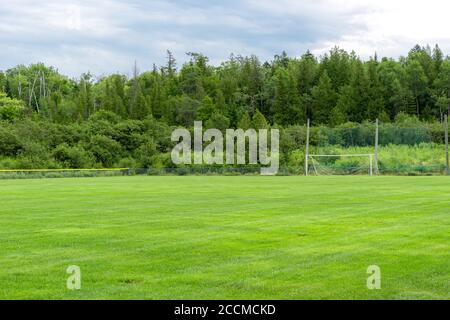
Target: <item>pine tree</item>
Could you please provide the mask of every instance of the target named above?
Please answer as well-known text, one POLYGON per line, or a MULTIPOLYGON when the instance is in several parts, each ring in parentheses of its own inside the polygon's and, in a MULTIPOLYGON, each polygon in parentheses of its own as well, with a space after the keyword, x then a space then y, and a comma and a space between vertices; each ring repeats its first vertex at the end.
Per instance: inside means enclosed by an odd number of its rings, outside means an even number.
POLYGON ((315 57, 308 51, 302 57, 298 63, 297 69, 297 76, 298 82, 297 80, 298 91, 300 95, 306 94, 310 94, 312 89, 313 88, 317 73, 317 61, 315 57))
POLYGON ((336 106, 332 109, 331 116, 329 120, 332 125, 339 125, 345 123, 349 121, 349 115, 351 110, 357 110, 357 102, 354 98, 354 92, 353 88, 349 85, 342 87, 340 91, 336 106))
POLYGON ((90 115, 94 113, 94 100, 92 92, 91 74, 83 74, 78 85, 78 89, 77 112, 77 116, 80 120, 84 119, 88 119, 90 115))
POLYGON ((211 117, 206 123, 205 127, 208 128, 212 128, 220 130, 223 132, 230 127, 230 122, 229 118, 228 118, 222 114, 218 113, 214 113, 211 117))
POLYGON ((214 101, 215 105, 215 109, 220 113, 224 115, 227 115, 229 110, 228 109, 225 100, 225 98, 221 89, 217 89, 215 92, 215 97, 214 101))
POLYGON ((6 92, 6 83, 7 85, 6 77, 3 71, 0 71, 0 91, 2 92, 6 92))
POLYGON ((252 123, 252 127, 257 130, 262 129, 268 129, 269 127, 269 125, 263 114, 257 109, 253 116, 252 123))
POLYGON ((318 84, 313 88, 312 93, 312 120, 316 123, 320 123, 324 124, 328 123, 330 116, 331 111, 335 107, 336 103, 336 93, 333 88, 331 80, 326 71, 325 71, 320 78, 318 84))
POLYGON ((378 72, 378 68, 379 64, 376 59, 374 60, 370 60, 367 64, 367 70, 369 81, 368 104, 366 117, 371 120, 375 120, 380 117, 380 115, 386 116, 385 103, 383 95, 382 87, 379 76, 378 72))
POLYGON ((355 103, 352 107, 348 108, 347 111, 349 116, 349 120, 355 122, 361 122, 367 115, 367 110, 370 100, 369 94, 370 92, 370 88, 369 79, 363 64, 359 60, 354 63, 354 68, 350 85, 352 98, 355 103))
POLYGON ((150 97, 149 97, 153 115, 158 119, 162 117, 164 112, 163 111, 163 103, 164 99, 162 87, 162 81, 161 77, 154 66, 154 68, 152 72, 151 82, 150 97))
POLYGON ((249 114, 246 112, 242 114, 238 122, 237 127, 239 129, 241 129, 246 130, 250 128, 252 124, 251 121, 249 114))
POLYGON ((444 56, 441 50, 437 44, 436 43, 434 50, 433 48, 432 60, 433 58, 434 68, 434 72, 436 76, 438 76, 441 70, 441 67, 444 60, 444 56))
POLYGON ((285 125, 301 123, 305 122, 305 111, 302 107, 300 97, 298 93, 296 81, 294 74, 283 68, 278 70, 277 71, 274 77, 275 86, 274 91, 274 99, 272 107, 272 112, 274 115, 274 122, 281 125, 285 125))
POLYGON ((416 106, 416 110, 418 117, 420 114, 420 102, 421 98, 425 93, 427 86, 428 80, 423 69, 422 65, 415 59, 411 59, 408 63, 406 67, 407 78, 408 84, 414 98, 416 106))
POLYGON ((211 117, 216 111, 213 101, 209 96, 205 96, 202 101, 201 105, 198 111, 198 116, 200 120, 205 121, 206 121, 211 118, 211 117))

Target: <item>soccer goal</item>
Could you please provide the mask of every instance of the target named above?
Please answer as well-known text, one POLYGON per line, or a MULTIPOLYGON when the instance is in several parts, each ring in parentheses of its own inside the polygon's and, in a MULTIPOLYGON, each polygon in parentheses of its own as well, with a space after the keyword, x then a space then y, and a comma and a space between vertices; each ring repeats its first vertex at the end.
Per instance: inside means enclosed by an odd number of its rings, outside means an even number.
POLYGON ((310 122, 308 118, 306 136, 305 169, 305 175, 367 175, 371 176, 379 174, 378 161, 379 128, 377 119, 373 131, 369 129, 366 135, 371 138, 362 142, 364 146, 359 148, 352 148, 350 141, 356 140, 359 136, 353 135, 350 131, 348 136, 342 135, 340 141, 342 147, 334 147, 340 143, 330 140, 337 138, 331 133, 326 141, 321 147, 320 141, 322 134, 316 132, 313 138, 314 144, 313 153, 310 149, 310 122), (343 141, 342 137, 348 137, 347 142, 343 141))
MULTIPOLYGON (((297 142, 304 142, 306 146, 303 170, 305 175, 419 175, 450 175, 449 136, 448 116, 444 115, 441 125, 435 123, 417 122, 414 118, 409 119, 407 115, 403 115, 404 119, 398 119, 393 122, 383 122, 378 120, 371 122, 367 121, 363 123, 348 123, 332 127, 320 125, 310 126, 309 119, 307 125, 298 129, 297 142)), ((303 153, 298 152, 292 156, 291 161, 303 161, 296 156, 303 153)))
POLYGON ((366 175, 373 176, 375 172, 374 160, 375 154, 341 154, 337 155, 315 154, 310 154, 307 160, 308 175, 366 175))

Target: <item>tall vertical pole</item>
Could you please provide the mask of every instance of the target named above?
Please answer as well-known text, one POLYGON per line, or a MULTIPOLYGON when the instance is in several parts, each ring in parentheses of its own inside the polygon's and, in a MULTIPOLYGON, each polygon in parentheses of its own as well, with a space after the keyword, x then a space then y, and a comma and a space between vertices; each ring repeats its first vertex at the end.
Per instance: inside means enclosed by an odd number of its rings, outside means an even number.
POLYGON ((446 175, 449 175, 450 173, 449 154, 449 128, 448 119, 448 115, 446 115, 445 118, 445 135, 446 153, 446 175))
POLYGON ((309 148, 310 130, 310 120, 308 117, 307 124, 306 142, 305 163, 305 175, 308 176, 309 172, 309 148))
POLYGON ((373 157, 372 155, 368 156, 370 157, 370 164, 369 175, 372 176, 373 176, 373 157))
POLYGON ((375 143, 375 151, 374 155, 375 167, 375 174, 378 175, 379 173, 378 161, 379 137, 379 121, 377 118, 376 122, 376 126, 375 143))

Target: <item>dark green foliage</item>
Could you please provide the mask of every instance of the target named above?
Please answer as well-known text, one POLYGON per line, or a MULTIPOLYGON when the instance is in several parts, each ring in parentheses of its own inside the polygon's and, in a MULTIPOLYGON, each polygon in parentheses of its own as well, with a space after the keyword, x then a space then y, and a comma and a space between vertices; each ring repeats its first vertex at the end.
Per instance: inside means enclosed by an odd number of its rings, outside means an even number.
POLYGON ((255 130, 262 129, 268 129, 269 127, 269 125, 263 114, 258 110, 257 109, 254 115, 253 114, 252 124, 252 128, 257 129, 255 130))
POLYGON ((93 162, 92 155, 88 154, 81 146, 75 146, 71 147, 66 144, 61 144, 54 149, 53 155, 56 160, 62 164, 66 168, 88 168, 92 166, 93 162))
POLYGON ((241 129, 246 130, 250 128, 252 126, 250 117, 248 113, 246 112, 242 114, 238 123, 237 127, 241 129))
POLYGON ((299 123, 303 123, 305 120, 305 113, 302 107, 296 80, 295 75, 287 69, 280 68, 276 72, 274 82, 274 100, 272 110, 274 122, 281 125, 289 125, 299 123))
POLYGON ((168 122, 172 124, 181 125, 187 127, 192 126, 195 120, 199 120, 197 116, 199 110, 201 106, 201 102, 192 98, 187 95, 183 95, 181 96, 173 97, 168 100, 166 105, 166 109, 164 115, 168 122))
POLYGON ((47 146, 36 141, 32 141, 28 140, 23 142, 21 149, 18 154, 18 158, 20 163, 20 167, 27 168, 35 169, 44 168, 58 168, 59 166, 55 160, 52 157, 47 146))
POLYGON ((325 124, 329 122, 331 113, 334 108, 336 104, 336 99, 337 95, 333 88, 333 84, 327 72, 324 72, 320 78, 318 84, 312 90, 312 96, 313 100, 312 105, 312 117, 314 122, 321 124, 325 124))
POLYGON ((128 120, 117 123, 113 128, 112 137, 115 141, 119 142, 124 150, 130 151, 134 150, 141 145, 145 138, 144 134, 144 125, 142 121, 134 120, 128 120))
POLYGON ((281 162, 301 158, 300 150, 304 146, 305 122, 309 117, 313 127, 312 144, 328 143, 345 146, 373 144, 373 133, 365 122, 380 119, 383 124, 380 134, 383 140, 392 143, 416 144, 422 142, 442 143, 442 127, 439 123, 450 110, 450 61, 437 46, 433 48, 417 46, 406 55, 398 60, 374 57, 364 61, 355 54, 336 48, 319 58, 308 52, 298 58, 291 58, 284 51, 271 61, 262 62, 255 56, 246 57, 233 55, 219 66, 213 66, 203 54, 189 53, 189 60, 178 68, 172 53, 167 52, 167 64, 139 73, 136 64, 131 77, 120 74, 114 74, 98 79, 87 73, 73 80, 58 73, 56 69, 42 64, 20 65, 0 73, 0 167, 21 168, 63 167, 67 168, 125 166, 161 167, 170 166, 171 133, 174 128, 181 126, 191 129, 195 120, 202 120, 204 129, 215 128, 223 131, 228 128, 281 128, 281 162))
POLYGON ((190 60, 177 70, 174 56, 168 51, 168 65, 138 74, 136 66, 131 79, 117 73, 96 81, 88 74, 82 75, 79 81, 70 80, 57 74, 55 70, 41 65, 21 66, 8 70, 2 77, 3 86, 10 97, 22 99, 29 108, 55 121, 86 120, 98 110, 107 110, 122 117, 141 120, 150 115, 171 125, 191 126, 194 119, 208 122, 217 113, 229 119, 229 126, 237 126, 242 114, 247 112, 251 118, 258 109, 270 124, 291 125, 304 123, 308 117, 316 124, 327 124, 336 125, 350 121, 359 122, 383 116, 393 120, 399 112, 414 114, 425 120, 434 119, 441 120, 450 94, 448 60, 437 46, 433 48, 416 46, 407 56, 397 61, 385 58, 380 61, 376 57, 363 62, 354 52, 350 53, 335 47, 329 53, 318 59, 308 52, 299 58, 290 58, 285 53, 275 56, 272 62, 261 63, 257 57, 233 56, 217 68, 209 64, 208 58, 198 53, 189 53, 190 60), (45 83, 48 92, 30 96, 25 94, 36 80, 35 87, 41 87, 41 73, 49 76, 45 83))
POLYGON ((0 154, 4 156, 8 156, 12 157, 16 156, 19 151, 22 147, 22 146, 19 140, 19 136, 15 133, 11 127, 5 124, 1 126, 0 127, 0 154))
POLYGON ((215 113, 207 120, 206 124, 206 128, 213 128, 218 129, 224 132, 226 129, 230 127, 230 121, 227 117, 220 113, 215 113))
POLYGON ((122 118, 115 113, 110 111, 103 110, 99 110, 99 111, 92 115, 89 119, 91 121, 93 121, 104 120, 110 123, 114 124, 118 123, 121 119, 122 118))
POLYGON ((143 144, 139 146, 135 153, 136 154, 135 158, 137 158, 139 162, 141 168, 148 168, 152 167, 154 161, 153 158, 157 153, 157 146, 153 139, 149 138, 143 144))
POLYGON ((120 144, 116 141, 106 136, 100 135, 93 135, 90 139, 86 146, 87 150, 92 153, 96 160, 96 162, 101 163, 105 167, 112 167, 120 158, 122 154, 122 148, 120 144))

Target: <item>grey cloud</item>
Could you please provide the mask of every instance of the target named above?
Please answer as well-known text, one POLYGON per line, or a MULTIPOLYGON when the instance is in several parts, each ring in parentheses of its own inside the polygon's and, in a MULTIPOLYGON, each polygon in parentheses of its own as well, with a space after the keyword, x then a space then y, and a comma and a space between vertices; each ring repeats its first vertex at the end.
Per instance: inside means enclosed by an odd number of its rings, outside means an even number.
POLYGON ((116 0, 86 1, 62 1, 50 0, 37 3, 30 0, 9 1, 1 0, 0 13, 2 17, 0 21, 0 69, 6 69, 20 63, 27 64, 40 61, 56 66, 59 70, 72 76, 77 76, 83 72, 90 71, 97 75, 119 71, 126 72, 130 70, 134 60, 138 61, 141 70, 150 68, 152 63, 164 64, 166 49, 172 50, 181 64, 184 60, 186 51, 196 51, 204 53, 215 63, 225 60, 231 53, 242 54, 257 54, 263 59, 268 59, 285 49, 289 54, 297 55, 340 37, 355 28, 365 28, 350 21, 349 17, 353 12, 325 6, 318 1, 307 1, 297 2, 288 0, 274 1, 265 0, 227 1, 204 1, 196 0, 174 1, 122 1, 116 0))

